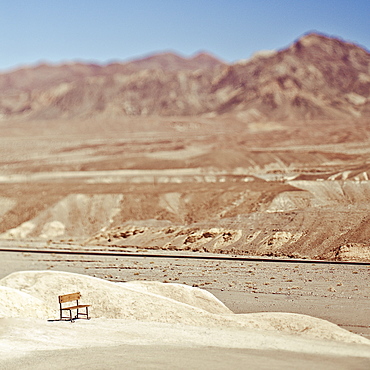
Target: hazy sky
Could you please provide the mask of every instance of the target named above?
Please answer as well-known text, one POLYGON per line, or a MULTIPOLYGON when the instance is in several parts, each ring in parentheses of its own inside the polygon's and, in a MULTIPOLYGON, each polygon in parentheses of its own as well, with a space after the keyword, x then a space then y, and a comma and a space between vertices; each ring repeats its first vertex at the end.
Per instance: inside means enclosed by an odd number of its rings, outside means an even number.
POLYGON ((0 0, 0 70, 44 62, 56 63, 75 60, 105 63, 110 61, 131 59, 155 52, 166 51, 175 51, 185 56, 189 56, 201 50, 205 50, 226 61, 230 62, 250 57, 255 52, 260 50, 284 48, 306 32, 314 30, 359 44, 370 49, 370 0, 0 0))

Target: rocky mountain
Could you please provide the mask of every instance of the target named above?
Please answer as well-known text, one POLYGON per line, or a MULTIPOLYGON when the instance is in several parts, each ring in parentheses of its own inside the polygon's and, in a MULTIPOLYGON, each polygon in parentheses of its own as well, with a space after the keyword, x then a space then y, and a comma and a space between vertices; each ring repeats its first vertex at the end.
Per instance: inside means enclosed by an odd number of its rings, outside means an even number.
POLYGON ((221 112, 238 110, 255 117, 269 117, 275 120, 300 118, 304 119, 350 117, 361 117, 369 114, 370 80, 370 53, 357 46, 332 38, 316 34, 309 34, 300 39, 288 48, 267 57, 258 56, 247 62, 234 65, 224 69, 222 74, 213 84, 213 91, 218 93, 223 90, 232 96, 217 110, 221 112))
POLYGON ((201 53, 191 58, 184 58, 173 53, 164 53, 125 63, 114 63, 104 66, 100 65, 76 63, 56 66, 45 65, 17 70, 0 75, 0 118, 5 119, 19 118, 28 119, 84 118, 92 117, 113 118, 130 115, 155 115, 160 116, 237 114, 237 118, 245 122, 291 120, 350 118, 370 117, 370 53, 363 48, 332 37, 312 33, 304 36, 285 49, 272 53, 259 54, 246 61, 228 65, 205 53, 201 53))
POLYGON ((59 85, 63 83, 70 83, 80 81, 86 78, 101 76, 110 76, 116 74, 128 74, 146 69, 153 70, 173 71, 202 69, 213 68, 224 64, 222 62, 209 54, 203 53, 199 53, 190 58, 185 58, 173 53, 169 53, 156 54, 140 59, 134 60, 124 63, 112 63, 104 66, 96 64, 72 63, 58 65, 42 64, 32 67, 21 68, 7 73, 0 74, 0 89, 1 95, 10 95, 22 92, 42 91, 59 85))

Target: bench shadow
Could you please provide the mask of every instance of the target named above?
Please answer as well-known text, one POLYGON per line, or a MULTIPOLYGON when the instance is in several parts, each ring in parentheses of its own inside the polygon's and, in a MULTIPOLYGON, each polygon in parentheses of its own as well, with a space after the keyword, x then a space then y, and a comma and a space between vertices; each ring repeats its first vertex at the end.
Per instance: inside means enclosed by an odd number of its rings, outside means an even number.
POLYGON ((68 322, 73 323, 77 320, 88 320, 92 319, 90 317, 86 319, 87 318, 83 318, 75 317, 71 319, 48 319, 47 322, 68 322))

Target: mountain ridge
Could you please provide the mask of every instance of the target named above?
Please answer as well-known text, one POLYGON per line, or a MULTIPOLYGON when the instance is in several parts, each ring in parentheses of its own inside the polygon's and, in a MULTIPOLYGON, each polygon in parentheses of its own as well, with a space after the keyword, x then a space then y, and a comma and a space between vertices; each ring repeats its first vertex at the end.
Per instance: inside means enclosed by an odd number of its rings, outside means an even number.
POLYGON ((224 63, 208 53, 200 52, 187 58, 172 52, 154 54, 124 63, 112 63, 104 65, 77 63, 63 64, 59 66, 41 65, 0 74, 0 114, 2 119, 20 118, 24 119, 87 118, 95 116, 105 118, 131 115, 184 116, 235 114, 246 122, 277 120, 338 119, 370 117, 370 53, 360 46, 318 33, 306 33, 286 48, 231 64, 224 63))

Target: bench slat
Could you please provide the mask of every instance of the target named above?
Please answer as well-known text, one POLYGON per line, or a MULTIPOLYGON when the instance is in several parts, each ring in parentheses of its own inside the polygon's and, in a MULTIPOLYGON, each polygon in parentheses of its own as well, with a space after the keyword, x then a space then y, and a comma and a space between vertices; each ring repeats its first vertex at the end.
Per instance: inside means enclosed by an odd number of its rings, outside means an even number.
POLYGON ((75 292, 77 293, 73 293, 59 296, 59 303, 63 303, 72 301, 77 300, 78 300, 82 297, 81 296, 80 292, 75 292))

